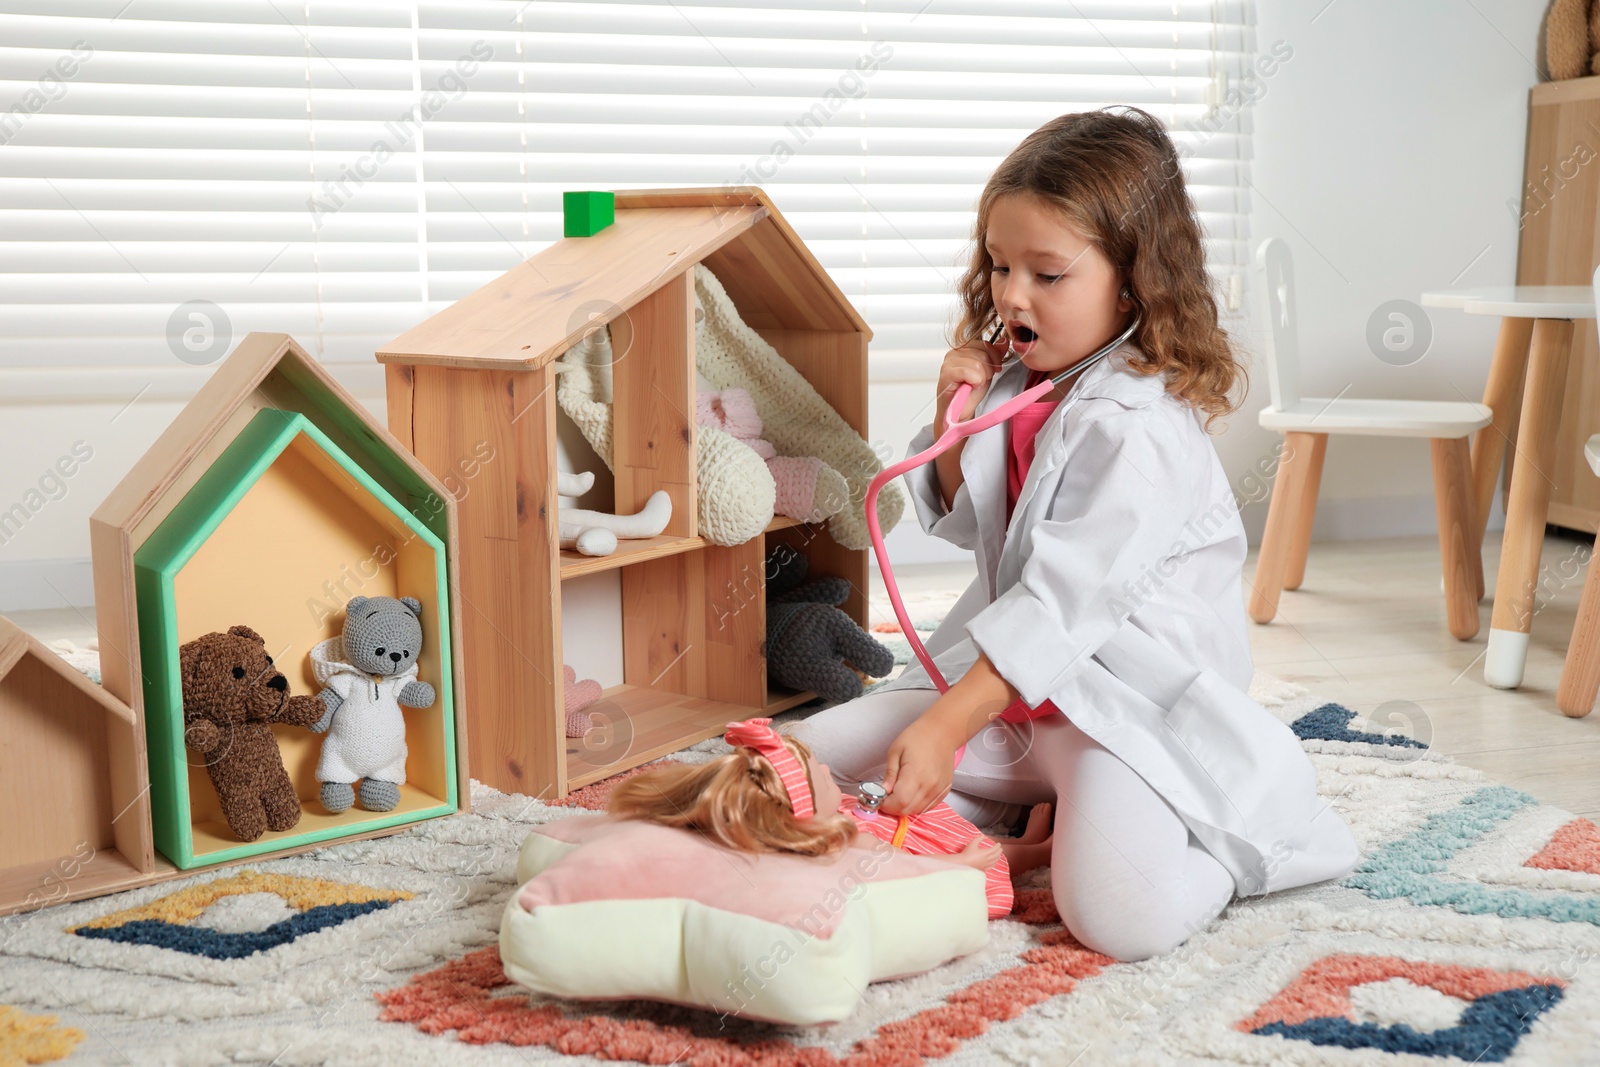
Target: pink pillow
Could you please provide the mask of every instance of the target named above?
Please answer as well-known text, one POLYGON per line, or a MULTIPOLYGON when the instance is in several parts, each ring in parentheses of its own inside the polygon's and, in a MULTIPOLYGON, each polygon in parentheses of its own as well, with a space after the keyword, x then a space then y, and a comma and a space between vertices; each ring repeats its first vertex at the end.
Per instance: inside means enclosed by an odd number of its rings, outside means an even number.
POLYGON ((852 1014, 867 982, 919 973, 984 946, 988 937, 984 873, 938 857, 910 855, 870 836, 833 856, 812 858, 788 854, 750 854, 721 848, 697 833, 603 815, 562 818, 533 830, 524 844, 517 874, 522 885, 508 904, 501 928, 501 956, 509 977, 541 992, 570 997, 640 997, 693 1005, 773 1021, 803 1024, 836 1021, 852 1014))

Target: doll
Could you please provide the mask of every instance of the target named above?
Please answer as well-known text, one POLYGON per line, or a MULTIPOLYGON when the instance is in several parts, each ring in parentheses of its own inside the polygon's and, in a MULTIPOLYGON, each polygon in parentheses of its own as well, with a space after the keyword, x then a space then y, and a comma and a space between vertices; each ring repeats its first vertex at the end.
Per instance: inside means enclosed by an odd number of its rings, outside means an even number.
POLYGON ((942 803, 921 814, 898 818, 882 814, 874 821, 853 813, 857 801, 843 797, 827 766, 817 761, 803 741, 774 732, 767 717, 727 724, 725 739, 735 751, 702 765, 679 764, 650 769, 616 785, 608 804, 609 813, 620 818, 638 818, 700 832, 725 847, 748 852, 788 852, 814 856, 829 855, 852 844, 863 828, 909 853, 938 856, 985 871, 990 919, 1009 914, 1012 902, 1010 857, 1016 856, 1018 871, 1049 861, 1049 843, 1041 804, 1032 812, 1025 837, 996 844, 942 803), (906 830, 895 832, 903 820, 906 830))

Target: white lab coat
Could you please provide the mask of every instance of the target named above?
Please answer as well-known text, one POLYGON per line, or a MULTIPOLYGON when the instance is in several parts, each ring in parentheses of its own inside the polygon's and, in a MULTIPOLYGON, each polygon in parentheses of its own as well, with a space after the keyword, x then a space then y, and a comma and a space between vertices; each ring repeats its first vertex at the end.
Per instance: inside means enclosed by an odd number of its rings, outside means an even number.
MULTIPOLYGON (((1004 513, 1009 428, 1006 422, 968 438, 960 461, 964 480, 947 512, 931 462, 905 475, 923 529, 976 553, 978 575, 925 645, 948 680, 959 680, 982 651, 1030 707, 1049 699, 1080 729, 1122 759, 1171 804, 1200 841, 1233 874, 1240 895, 1274 891, 1348 874, 1360 855, 1346 822, 1317 795, 1314 768, 1291 730, 1247 695, 1252 670, 1239 582, 1247 544, 1232 493, 1200 413, 1165 392, 1163 377, 1138 375, 1126 366, 1139 350, 1128 343, 1084 373, 1073 400, 1060 403, 1036 436, 1036 452, 1008 529, 1004 513)), ((1013 359, 996 374, 978 412, 989 411, 1025 388, 1026 368, 1013 359)), ((884 689, 933 687, 916 661, 884 689)), ((910 444, 908 456, 933 444, 931 423, 910 444)))

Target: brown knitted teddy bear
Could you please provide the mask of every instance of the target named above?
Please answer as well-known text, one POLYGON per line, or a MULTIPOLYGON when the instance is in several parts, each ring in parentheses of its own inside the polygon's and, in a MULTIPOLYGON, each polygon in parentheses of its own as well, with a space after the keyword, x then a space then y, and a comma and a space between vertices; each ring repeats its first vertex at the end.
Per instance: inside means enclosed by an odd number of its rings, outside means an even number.
POLYGON ((1546 66, 1551 80, 1562 80, 1600 74, 1600 27, 1600 5, 1593 0, 1553 0, 1547 12, 1545 26, 1545 54, 1546 66))
POLYGON ((295 827, 301 816, 301 804, 286 771, 270 723, 279 722, 308 727, 325 711, 323 702, 315 696, 289 696, 287 678, 275 669, 262 637, 246 625, 234 625, 225 633, 212 632, 180 646, 180 660, 186 745, 202 753, 228 825, 241 841, 255 841, 265 830, 282 831, 295 827))

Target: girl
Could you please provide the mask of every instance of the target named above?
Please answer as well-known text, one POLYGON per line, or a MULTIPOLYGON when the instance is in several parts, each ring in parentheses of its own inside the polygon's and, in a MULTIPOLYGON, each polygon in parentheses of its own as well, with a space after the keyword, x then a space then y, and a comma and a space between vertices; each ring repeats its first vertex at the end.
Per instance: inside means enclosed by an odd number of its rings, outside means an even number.
POLYGON ((847 789, 882 774, 890 813, 917 813, 943 798, 979 827, 1015 819, 1020 805, 1057 800, 1051 858, 1053 891, 1063 923, 1085 946, 1126 961, 1168 952, 1215 916, 1233 898, 1341 876, 1359 856, 1348 826, 1316 796, 1314 770, 1291 731, 1245 695, 1252 673, 1240 587, 1246 543, 1234 498, 1206 432, 1244 375, 1216 318, 1198 225, 1173 145, 1158 121, 1140 109, 1124 108, 1061 116, 1029 135, 998 167, 979 198, 971 262, 959 285, 961 317, 939 376, 934 420, 910 443, 910 454, 928 448, 943 429, 952 392, 962 382, 975 387, 960 417, 970 418, 1083 361, 1083 369, 1034 408, 974 436, 906 476, 923 529, 975 552, 979 574, 926 645, 951 687, 942 697, 918 664, 874 692, 811 716, 795 730, 847 789), (1137 321, 1130 339, 1097 363, 1087 359, 1137 321), (971 738, 959 768, 953 754, 971 738))
POLYGON ((749 852, 790 852, 806 855, 829 855, 853 843, 862 828, 912 854, 940 856, 985 871, 990 918, 1008 915, 1012 906, 1011 871, 1021 872, 1048 861, 1049 843, 1042 811, 1036 812, 1022 838, 993 843, 946 805, 934 805, 925 812, 902 819, 852 817, 856 800, 844 798, 826 765, 819 763, 803 743, 775 732, 766 717, 728 724, 725 738, 736 751, 702 765, 678 764, 644 771, 614 787, 607 810, 617 817, 642 819, 698 831, 726 847, 749 852))

